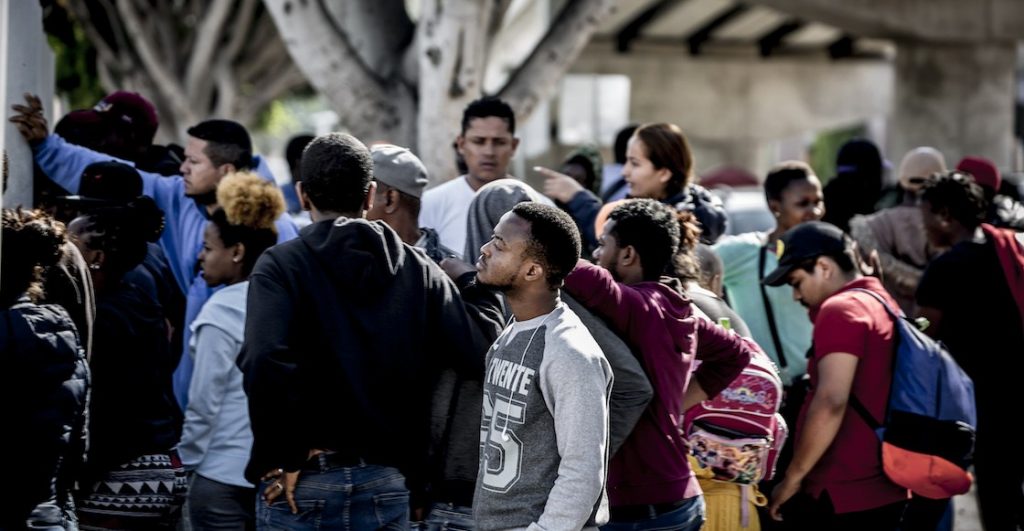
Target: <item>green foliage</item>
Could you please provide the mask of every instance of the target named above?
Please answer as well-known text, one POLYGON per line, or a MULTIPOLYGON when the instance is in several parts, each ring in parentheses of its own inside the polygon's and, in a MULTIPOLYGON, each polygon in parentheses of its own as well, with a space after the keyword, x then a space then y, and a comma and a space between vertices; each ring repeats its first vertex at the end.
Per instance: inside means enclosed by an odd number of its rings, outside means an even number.
POLYGON ((44 24, 49 44, 55 53, 56 73, 56 88, 59 94, 67 98, 72 109, 90 108, 106 95, 100 83, 96 68, 97 58, 96 50, 88 40, 80 24, 57 2, 48 6, 45 15, 44 24))
POLYGON ((810 163, 816 174, 821 180, 823 185, 836 175, 836 159, 839 150, 844 143, 852 139, 865 136, 866 130, 863 125, 836 129, 820 133, 809 148, 810 156, 810 163))

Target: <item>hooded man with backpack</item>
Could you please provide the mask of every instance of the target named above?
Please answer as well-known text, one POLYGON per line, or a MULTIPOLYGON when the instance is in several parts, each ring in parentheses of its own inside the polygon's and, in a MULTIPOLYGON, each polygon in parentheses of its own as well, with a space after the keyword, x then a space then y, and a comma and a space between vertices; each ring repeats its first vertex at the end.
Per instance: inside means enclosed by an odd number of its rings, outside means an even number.
POLYGON ((796 529, 863 530, 897 530, 908 498, 908 490, 889 479, 883 469, 880 440, 866 420, 851 406, 856 399, 875 420, 885 418, 893 372, 895 325, 881 300, 894 308, 898 305, 877 278, 861 276, 852 240, 833 224, 809 221, 785 232, 778 246, 779 266, 763 280, 769 286, 792 285, 795 299, 808 308, 813 325, 813 354, 807 366, 812 385, 796 425, 794 455, 784 477, 771 494, 770 514, 778 520, 785 516, 796 529))

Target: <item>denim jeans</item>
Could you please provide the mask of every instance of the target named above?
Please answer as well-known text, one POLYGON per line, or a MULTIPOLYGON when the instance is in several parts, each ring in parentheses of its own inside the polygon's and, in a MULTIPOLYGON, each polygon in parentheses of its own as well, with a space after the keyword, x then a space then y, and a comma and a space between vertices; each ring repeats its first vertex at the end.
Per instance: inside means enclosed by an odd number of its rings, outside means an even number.
MULTIPOLYGON (((280 496, 270 505, 258 500, 257 519, 257 530, 314 530, 318 529, 349 530, 383 529, 402 530, 409 529, 409 495, 404 476, 395 468, 365 464, 352 467, 339 467, 321 466, 319 470, 305 470, 300 473, 294 496, 298 510, 298 514, 293 514, 284 496, 280 496)), ((270 484, 264 481, 258 488, 260 493, 270 484)))
POLYGON ((206 478, 196 472, 191 479, 188 496, 189 519, 192 529, 196 531, 215 530, 251 530, 255 528, 255 512, 257 501, 257 489, 230 485, 206 478))
POLYGON ((706 519, 706 508, 703 496, 699 495, 686 500, 680 507, 668 512, 645 519, 636 521, 612 521, 601 527, 601 531, 699 531, 706 519))
POLYGON ((475 527, 473 517, 473 511, 471 507, 457 505, 446 503, 433 503, 420 529, 424 531, 472 531, 475 527))

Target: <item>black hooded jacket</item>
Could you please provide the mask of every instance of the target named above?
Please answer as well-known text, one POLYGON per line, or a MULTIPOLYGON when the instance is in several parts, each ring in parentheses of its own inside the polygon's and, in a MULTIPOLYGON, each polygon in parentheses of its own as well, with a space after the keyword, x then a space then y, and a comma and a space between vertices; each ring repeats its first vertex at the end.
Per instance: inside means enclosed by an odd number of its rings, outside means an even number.
POLYGON ((64 309, 55 305, 36 305, 24 298, 10 308, 0 312, 0 354, 6 376, 0 397, 4 406, 0 418, 0 425, 6 434, 6 449, 10 458, 5 466, 9 478, 0 489, 0 529, 59 528, 69 508, 71 488, 85 458, 89 372, 75 327, 64 309))
POLYGON ((250 277, 245 338, 238 362, 248 397, 254 444, 245 476, 254 483, 271 469, 299 470, 312 449, 324 449, 363 459, 366 463, 398 467, 413 484, 424 481, 429 435, 431 395, 439 372, 450 366, 476 378, 482 378, 485 352, 497 331, 497 324, 478 323, 481 313, 469 311, 443 271, 421 252, 401 242, 397 234, 382 222, 342 218, 314 223, 301 231, 298 239, 275 246, 263 254, 250 277))

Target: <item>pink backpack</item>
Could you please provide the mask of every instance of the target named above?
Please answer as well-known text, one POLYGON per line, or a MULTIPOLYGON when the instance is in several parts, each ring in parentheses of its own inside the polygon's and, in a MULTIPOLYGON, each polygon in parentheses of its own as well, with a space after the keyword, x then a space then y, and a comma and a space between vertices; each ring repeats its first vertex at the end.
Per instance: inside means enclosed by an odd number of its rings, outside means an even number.
POLYGON ((755 352, 749 363, 732 383, 715 397, 690 408, 684 415, 684 433, 693 455, 702 468, 711 470, 716 480, 745 484, 757 483, 763 479, 771 479, 775 471, 775 463, 788 435, 788 427, 779 412, 783 393, 781 380, 775 366, 754 342, 743 339, 755 352))

